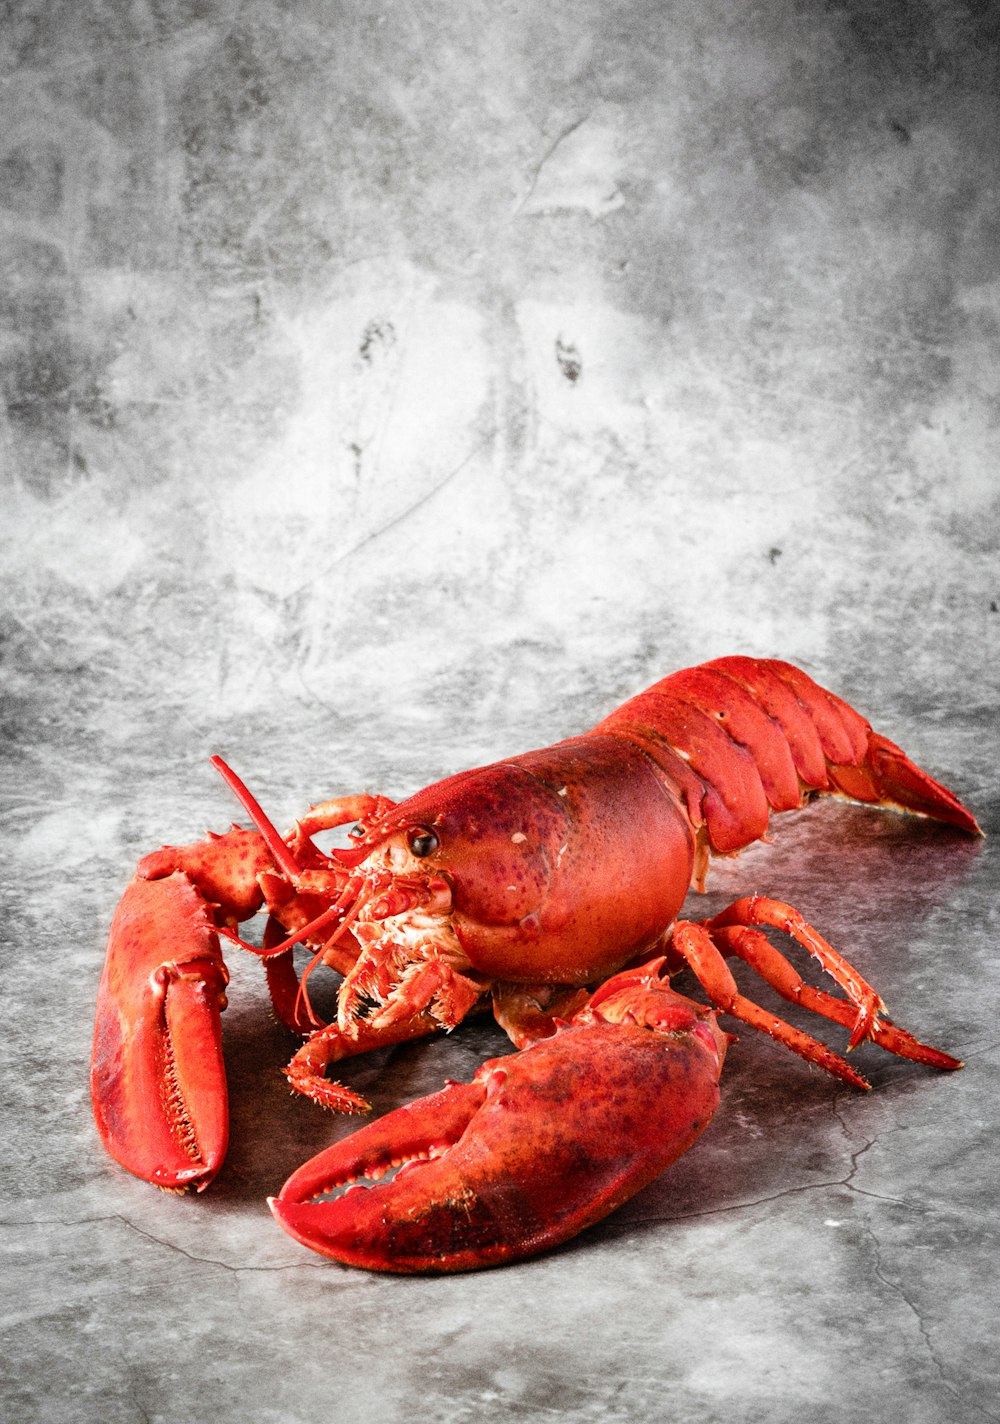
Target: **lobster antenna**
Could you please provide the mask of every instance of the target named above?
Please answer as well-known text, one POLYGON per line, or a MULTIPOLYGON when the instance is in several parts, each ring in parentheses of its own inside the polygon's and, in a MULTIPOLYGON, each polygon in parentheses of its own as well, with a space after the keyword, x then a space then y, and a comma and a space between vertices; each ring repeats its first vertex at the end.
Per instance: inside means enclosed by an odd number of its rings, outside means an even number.
MULTIPOLYGON (((339 926, 335 930, 331 936, 322 943, 304 970, 300 979, 296 1001, 296 1012, 303 1001, 309 1014, 313 1016, 313 1012, 306 981, 325 953, 332 946, 357 918, 361 911, 371 899, 375 890, 371 890, 367 896, 359 895, 339 926)), ((340 901, 330 909, 338 909, 340 901)))
POLYGON ((252 794, 243 782, 221 757, 214 755, 209 760, 226 782, 247 813, 262 836, 276 862, 288 877, 294 879, 300 874, 300 868, 291 852, 252 794))

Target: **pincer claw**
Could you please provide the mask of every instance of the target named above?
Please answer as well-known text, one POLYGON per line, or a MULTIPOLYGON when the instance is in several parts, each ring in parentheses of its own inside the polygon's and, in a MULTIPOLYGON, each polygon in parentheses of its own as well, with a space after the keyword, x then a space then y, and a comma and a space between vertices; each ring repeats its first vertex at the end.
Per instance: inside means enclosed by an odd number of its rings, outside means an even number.
POLYGON ((107 958, 99 992, 91 1082, 97 1126, 110 1154, 130 1171, 166 1189, 206 1188, 222 1166, 228 1140, 228 1109, 220 1021, 228 977, 219 948, 218 936, 203 898, 184 875, 176 873, 152 881, 137 875, 126 891, 112 924, 107 958))
POLYGON ((724 1035, 706 1029, 713 1016, 663 987, 661 992, 685 1007, 666 1034, 632 1022, 575 1021, 522 1053, 484 1063, 470 1084, 452 1083, 438 1093, 399 1109, 316 1156, 289 1179, 270 1207, 281 1226, 305 1246, 346 1264, 393 1272, 453 1272, 525 1258, 564 1241, 617 1208, 689 1148, 716 1110, 724 1035), (383 1177, 397 1167, 393 1179, 362 1188, 359 1181, 383 1177), (335 1199, 316 1199, 350 1183, 350 1188, 335 1199))

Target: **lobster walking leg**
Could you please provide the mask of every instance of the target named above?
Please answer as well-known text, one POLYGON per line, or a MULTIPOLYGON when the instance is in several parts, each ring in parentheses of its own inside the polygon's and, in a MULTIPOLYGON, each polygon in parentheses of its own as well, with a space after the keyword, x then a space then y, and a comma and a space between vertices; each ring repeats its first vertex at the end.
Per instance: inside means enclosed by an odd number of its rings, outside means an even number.
POLYGON ((343 1030, 335 1023, 327 1025, 311 1035, 293 1057, 285 1072, 292 1088, 321 1105, 342 1113, 363 1113, 370 1110, 370 1103, 342 1084, 327 1079, 324 1072, 328 1066, 347 1057, 405 1042, 441 1031, 441 1024, 426 1012, 396 1022, 388 1028, 371 1029, 363 1020, 353 1025, 349 1032, 343 1030))
POLYGON ((707 930, 739 925, 754 926, 767 925, 782 930, 809 951, 822 967, 845 991, 857 1010, 856 1021, 848 1048, 852 1048, 870 1035, 871 1028, 880 1010, 885 1009, 880 996, 861 976, 856 969, 815 930, 795 908, 783 902, 757 895, 741 898, 706 923, 707 930))
POLYGON ((680 922, 674 927, 673 946, 685 960, 714 1005, 719 1009, 781 1042, 792 1051, 854 1087, 868 1089, 868 1082, 828 1046, 764 1009, 742 993, 708 931, 700 923, 680 922))
POLYGON ((714 1006, 782 1042, 793 1051, 851 1085, 868 1090, 867 1080, 824 1044, 767 1011, 741 993, 722 955, 729 953, 743 960, 784 997, 852 1030, 847 1051, 866 1038, 897 1055, 944 1070, 960 1069, 960 1061, 919 1041, 880 1016, 885 1007, 881 999, 849 963, 792 907, 763 897, 747 897, 737 901, 719 915, 703 922, 676 922, 671 941, 673 949, 692 969, 714 1006), (753 926, 763 924, 782 929, 810 951, 850 996, 850 1003, 806 985, 787 959, 753 926))
MULTIPOLYGON (((713 928, 711 938, 723 953, 740 958, 752 968, 784 998, 850 1030, 856 1028, 857 1012, 850 1002, 836 997, 805 982, 785 957, 769 942, 761 931, 750 927, 713 928)), ((956 1070, 965 1065, 952 1056, 921 1042, 885 1017, 879 1016, 869 1030, 870 1040, 897 1056, 943 1070, 956 1070)))

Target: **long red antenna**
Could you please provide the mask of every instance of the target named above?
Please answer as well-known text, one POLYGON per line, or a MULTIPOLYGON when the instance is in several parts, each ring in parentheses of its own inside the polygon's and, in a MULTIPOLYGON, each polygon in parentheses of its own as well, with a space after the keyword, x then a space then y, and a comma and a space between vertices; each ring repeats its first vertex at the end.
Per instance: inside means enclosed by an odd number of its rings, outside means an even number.
POLYGON ((243 782, 221 757, 213 755, 210 760, 242 805, 265 841, 274 859, 288 877, 294 879, 300 874, 300 869, 291 852, 252 794, 243 782))

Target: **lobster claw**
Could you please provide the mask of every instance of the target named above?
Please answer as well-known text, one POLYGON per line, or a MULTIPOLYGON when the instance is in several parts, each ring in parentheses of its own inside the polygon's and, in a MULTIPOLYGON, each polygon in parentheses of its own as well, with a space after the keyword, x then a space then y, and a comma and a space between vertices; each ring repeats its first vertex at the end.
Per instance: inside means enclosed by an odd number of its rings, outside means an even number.
POLYGON ((395 1272, 450 1272, 499 1264, 527 1257, 563 1242, 616 1209, 689 1148, 714 1114, 727 1036, 716 1027, 714 1013, 679 996, 653 976, 616 975, 570 1023, 522 1053, 485 1062, 470 1084, 451 1083, 440 1092, 398 1109, 323 1152, 296 1171, 269 1205, 281 1226, 305 1246, 346 1264, 395 1272), (366 1187, 356 1185, 333 1199, 315 1200, 343 1186, 384 1175, 398 1167, 390 1181, 366 1187))
POLYGON ((137 1175, 164 1188, 206 1187, 217 1174, 225 1155, 228 1138, 228 1109, 220 1021, 228 978, 208 903, 186 875, 178 871, 154 880, 137 874, 126 890, 114 917, 98 998, 91 1085, 96 1123, 108 1151, 119 1163, 137 1175))

